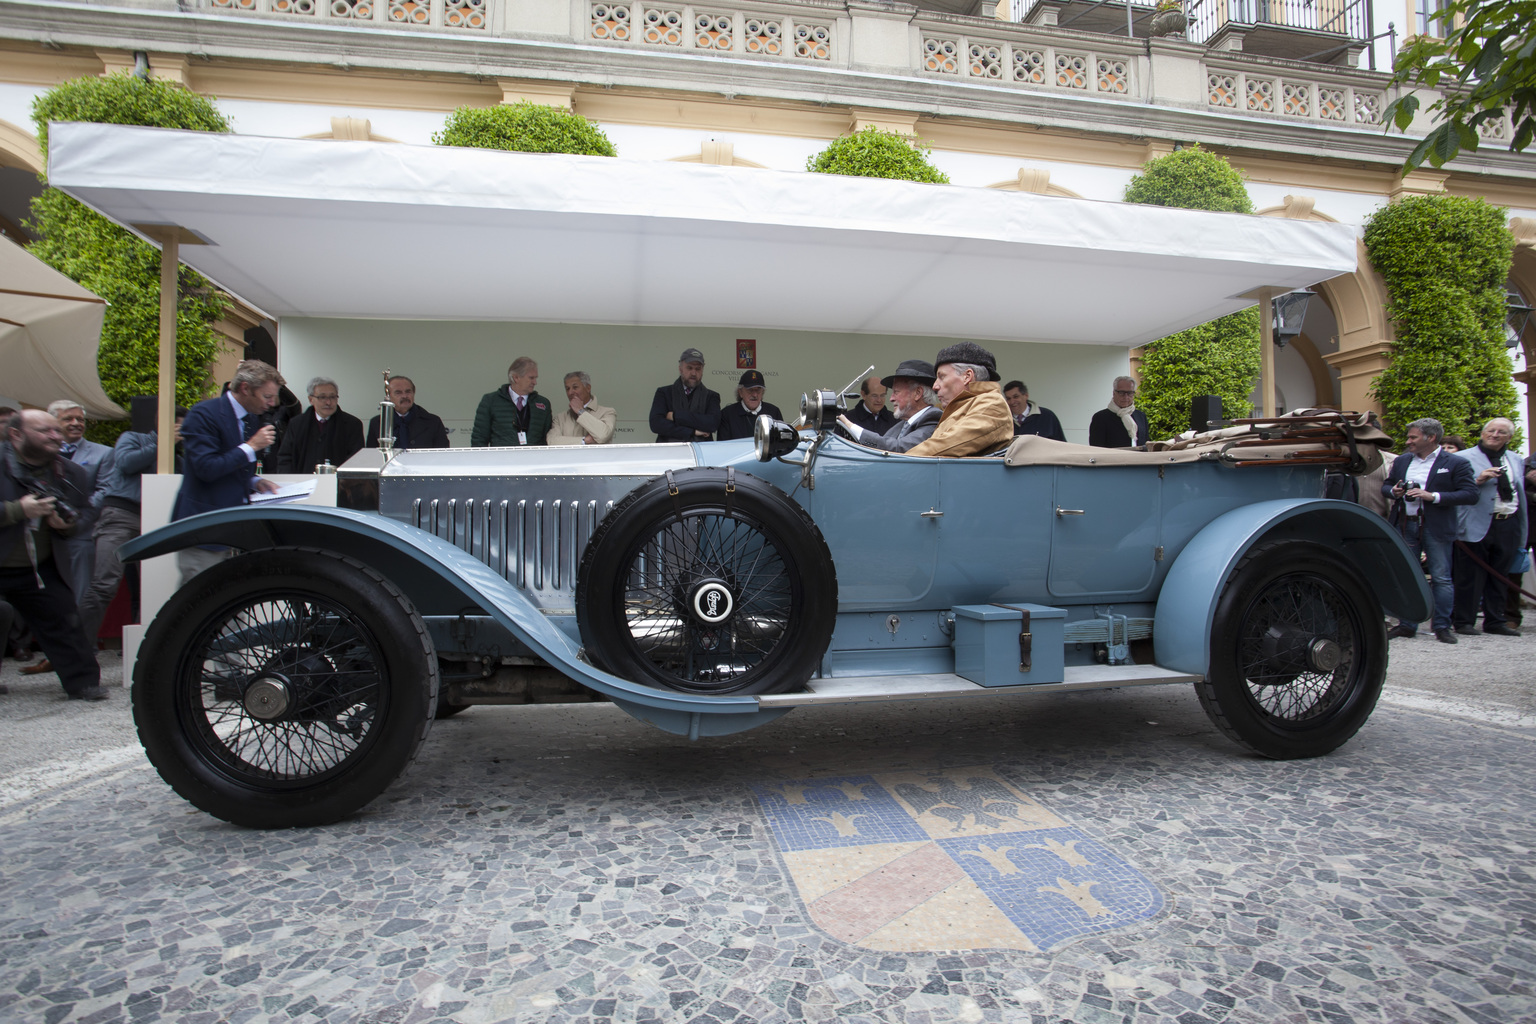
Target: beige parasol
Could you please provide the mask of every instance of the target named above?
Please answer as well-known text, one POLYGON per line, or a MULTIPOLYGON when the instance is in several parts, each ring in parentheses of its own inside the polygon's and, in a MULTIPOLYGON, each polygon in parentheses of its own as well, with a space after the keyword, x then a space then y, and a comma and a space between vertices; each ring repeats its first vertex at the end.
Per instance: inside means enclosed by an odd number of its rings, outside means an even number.
POLYGON ((44 406, 59 398, 77 401, 94 419, 125 419, 128 413, 105 395, 98 375, 97 356, 106 302, 35 257, 9 239, 0 237, 0 392, 29 405, 44 406))

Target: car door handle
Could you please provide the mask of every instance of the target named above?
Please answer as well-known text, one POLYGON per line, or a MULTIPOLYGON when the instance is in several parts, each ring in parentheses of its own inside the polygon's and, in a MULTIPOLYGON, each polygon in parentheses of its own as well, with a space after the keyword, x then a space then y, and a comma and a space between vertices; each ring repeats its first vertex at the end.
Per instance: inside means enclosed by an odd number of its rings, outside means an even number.
POLYGON ((1066 516, 1079 516, 1087 514, 1085 510, 1073 509, 1068 509, 1057 507, 1054 512, 1058 518, 1066 516))
POLYGON ((934 519, 942 517, 944 513, 931 508, 926 512, 920 513, 920 517, 934 519))

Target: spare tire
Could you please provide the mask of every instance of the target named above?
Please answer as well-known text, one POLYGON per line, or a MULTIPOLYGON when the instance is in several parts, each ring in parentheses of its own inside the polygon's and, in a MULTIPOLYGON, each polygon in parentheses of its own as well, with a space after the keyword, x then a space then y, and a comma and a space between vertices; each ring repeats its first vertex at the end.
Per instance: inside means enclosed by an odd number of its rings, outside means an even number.
POLYGON ((752 475, 712 468, 678 471, 644 484, 625 497, 602 521, 587 547, 578 574, 575 604, 579 628, 589 659, 619 677, 685 692, 711 695, 780 693, 800 689, 818 668, 834 629, 837 607, 836 571, 821 533, 804 509, 781 490, 752 475))

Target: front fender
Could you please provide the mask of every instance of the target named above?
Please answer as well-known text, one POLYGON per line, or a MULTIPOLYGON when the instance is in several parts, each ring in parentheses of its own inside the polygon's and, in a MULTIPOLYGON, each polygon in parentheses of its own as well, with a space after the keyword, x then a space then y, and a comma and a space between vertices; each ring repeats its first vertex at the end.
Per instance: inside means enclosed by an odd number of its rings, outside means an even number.
POLYGON ((1201 530, 1186 546, 1170 568, 1158 598, 1154 622, 1155 661, 1163 667, 1204 675, 1209 669, 1212 621, 1221 592, 1238 562, 1257 542, 1280 538, 1311 541, 1334 549, 1360 572, 1387 612, 1412 623, 1424 620, 1432 608, 1431 595, 1420 566, 1400 536, 1380 517, 1355 503, 1333 500, 1275 500, 1244 506, 1221 515, 1201 530))
POLYGON ((692 736, 728 734, 778 718, 782 709, 761 710, 754 696, 707 697, 659 690, 616 677, 580 660, 577 645, 541 613, 517 588, 474 557, 438 536, 375 514, 316 506, 270 505, 227 509, 185 518, 128 542, 119 551, 124 563, 167 554, 195 545, 216 544, 249 551, 275 547, 318 547, 362 561, 400 587, 423 614, 459 614, 468 605, 478 606, 550 664, 585 686, 610 697, 626 711, 667 731, 692 736), (711 718, 719 715, 754 716, 751 721, 711 718))

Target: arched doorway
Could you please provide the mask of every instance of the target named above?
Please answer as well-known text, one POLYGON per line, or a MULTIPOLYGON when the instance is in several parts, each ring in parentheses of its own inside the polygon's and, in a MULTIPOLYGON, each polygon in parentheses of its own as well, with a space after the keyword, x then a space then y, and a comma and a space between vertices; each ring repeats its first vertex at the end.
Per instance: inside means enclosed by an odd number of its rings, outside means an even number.
MULTIPOLYGON (((1379 405, 1369 393, 1373 380, 1390 364, 1395 335, 1385 312, 1387 297, 1385 285, 1372 266, 1362 240, 1357 243, 1357 270, 1313 286, 1335 321, 1327 339, 1318 332, 1305 331, 1294 348, 1307 366, 1307 372, 1318 387, 1318 398, 1324 393, 1336 394, 1339 407, 1359 411, 1380 411, 1379 405)), ((1314 199, 1306 196, 1287 196, 1282 205, 1259 210, 1259 215, 1332 222, 1337 219, 1314 210, 1314 199)))
POLYGON ((45 189, 39 178, 46 166, 36 136, 7 120, 0 119, 0 233, 23 245, 32 239, 22 224, 30 215, 30 202, 45 189))

